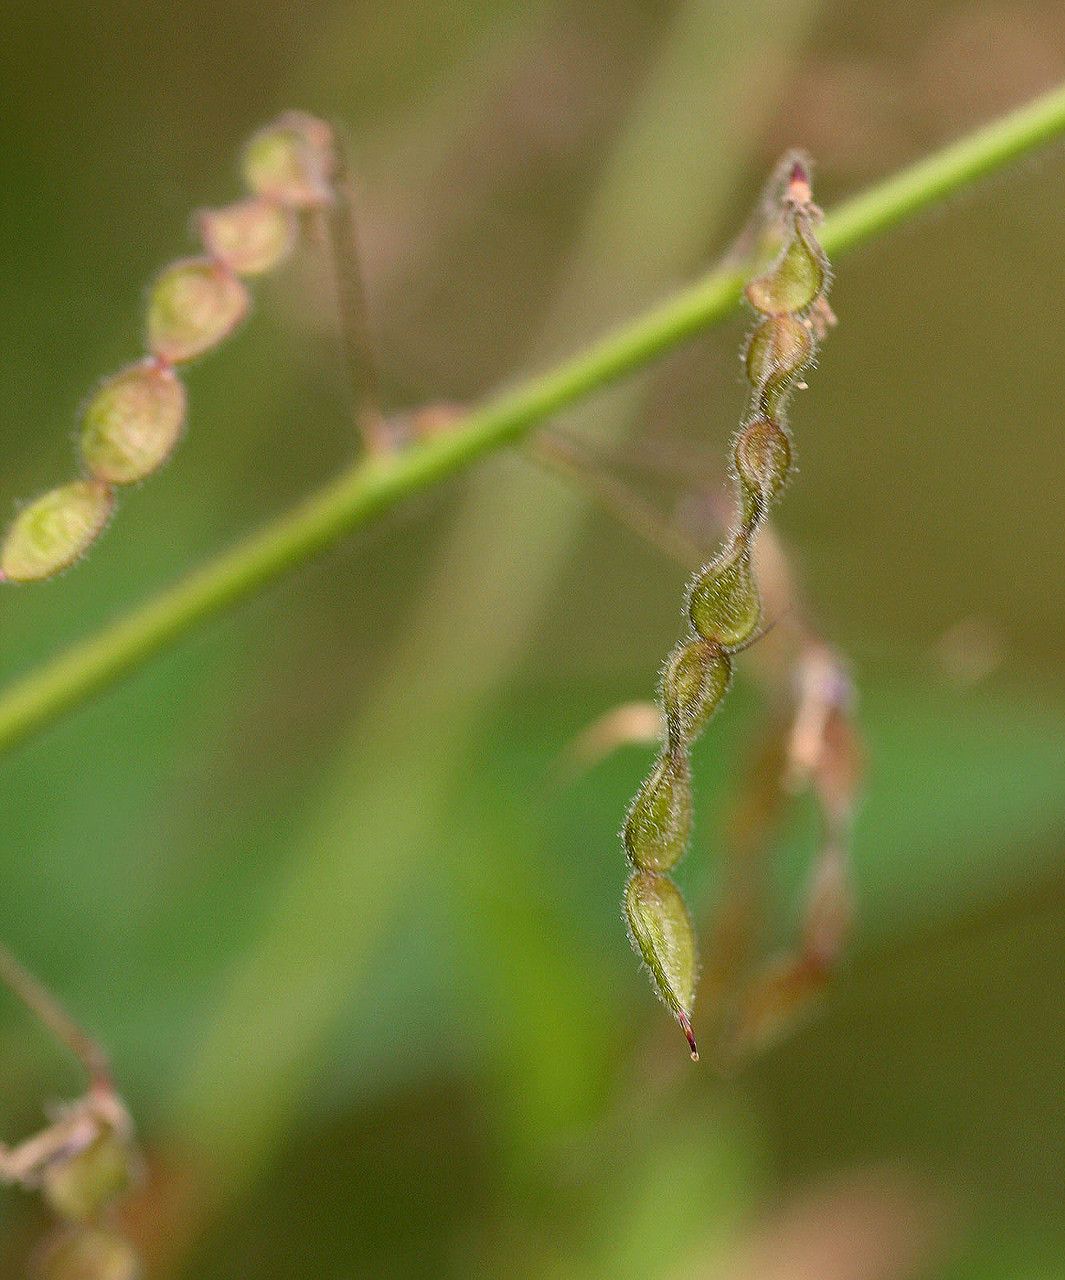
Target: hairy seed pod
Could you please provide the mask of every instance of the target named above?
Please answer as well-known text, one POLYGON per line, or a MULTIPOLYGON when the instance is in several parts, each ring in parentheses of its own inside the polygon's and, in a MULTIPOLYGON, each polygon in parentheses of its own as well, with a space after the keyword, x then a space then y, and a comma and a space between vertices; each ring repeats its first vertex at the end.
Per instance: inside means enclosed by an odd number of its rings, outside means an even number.
POLYGON ((791 445, 787 432, 771 420, 762 418, 748 423, 741 431, 735 443, 734 461, 741 488, 742 500, 742 517, 744 524, 753 524, 762 518, 787 481, 791 466, 791 445))
POLYGON ((132 1180, 132 1153, 127 1143, 114 1130, 104 1130, 87 1147, 65 1160, 58 1160, 49 1165, 42 1179, 42 1191, 47 1201, 59 1216, 71 1221, 93 1222, 113 1200, 129 1187, 132 1180))
POLYGON ((297 230, 295 215, 291 209, 262 197, 251 197, 220 208, 200 211, 196 217, 198 232, 209 255, 239 275, 255 275, 268 272, 282 263, 289 255, 294 245, 297 230))
POLYGON ((660 756, 632 804, 623 829, 623 838, 630 861, 637 868, 653 871, 667 871, 679 861, 686 849, 691 830, 692 814, 690 772, 686 755, 666 753, 660 756))
POLYGON ((148 345, 153 354, 167 363, 179 363, 195 358, 221 343, 244 320, 251 302, 246 287, 223 265, 208 258, 190 258, 173 263, 158 276, 150 291, 148 309, 148 345))
POLYGON ((745 355, 745 366, 748 379, 752 386, 761 391, 768 413, 774 412, 781 393, 812 358, 814 345, 812 334, 803 322, 790 315, 775 315, 767 318, 753 331, 749 339, 745 355))
POLYGON ((825 284, 825 268, 822 254, 805 227, 805 219, 796 218, 794 233, 768 272, 752 281, 747 287, 746 296, 753 307, 761 313, 770 315, 799 313, 809 307, 821 293, 825 284))
POLYGON ((323 121, 301 112, 288 112, 256 133, 246 146, 243 158, 243 173, 248 186, 253 192, 290 208, 307 208, 329 203, 335 168, 334 138, 330 126, 323 121))
POLYGON ((704 640, 713 641, 727 649, 736 648, 750 639, 757 627, 760 616, 760 601, 751 570, 749 549, 745 540, 740 540, 700 572, 691 586, 688 609, 692 627, 704 640))
POLYGON ((690 1025, 697 973, 694 931, 690 915, 678 889, 669 878, 645 871, 638 871, 631 876, 625 888, 624 907, 633 945, 649 969, 660 997, 674 1013, 688 1037, 694 1059, 698 1056, 690 1025))
POLYGON ((829 267, 811 229, 816 213, 804 164, 790 161, 790 175, 779 205, 784 244, 770 268, 747 286, 748 301, 762 315, 744 350, 745 371, 752 390, 746 418, 732 445, 739 514, 719 555, 695 574, 688 588, 687 609, 691 631, 670 654, 662 674, 660 695, 667 731, 667 745, 632 803, 622 834, 628 858, 637 869, 626 887, 625 906, 634 942, 650 968, 660 993, 675 1012, 696 1056, 688 1014, 694 982, 694 949, 690 921, 677 888, 660 873, 670 870, 685 853, 692 824, 690 748, 727 692, 732 670, 732 654, 754 638, 761 616, 760 598, 750 565, 752 544, 788 477, 792 462, 791 438, 783 424, 787 397, 801 370, 813 359, 816 341, 831 314, 824 297, 829 267))
POLYGON ((142 1273, 138 1258, 132 1246, 115 1232, 101 1227, 83 1228, 66 1231, 50 1242, 40 1260, 37 1273, 41 1280, 138 1280, 142 1273))
POLYGON ((186 417, 186 396, 184 386, 172 369, 153 360, 148 360, 123 370, 104 381, 86 407, 80 444, 82 457, 88 470, 99 479, 114 484, 129 484, 143 479, 158 469, 169 456, 181 435, 186 417))
POLYGON ((662 700, 671 741, 688 747, 702 731, 725 695, 731 680, 732 666, 730 657, 716 642, 697 640, 679 644, 668 657, 662 679, 662 700))
POLYGON ((25 582, 45 579, 66 568, 82 555, 104 528, 113 508, 113 494, 108 485, 98 479, 76 481, 49 491, 21 510, 10 527, 0 548, 0 572, 5 580, 25 582))

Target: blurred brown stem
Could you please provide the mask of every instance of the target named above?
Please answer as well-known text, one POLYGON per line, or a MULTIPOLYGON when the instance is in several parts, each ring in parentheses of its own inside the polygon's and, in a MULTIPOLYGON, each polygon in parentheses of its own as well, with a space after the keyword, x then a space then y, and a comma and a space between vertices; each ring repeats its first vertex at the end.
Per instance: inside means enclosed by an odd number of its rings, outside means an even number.
POLYGON ((582 444, 555 431, 541 430, 528 443, 524 451, 534 462, 577 488, 615 519, 671 559, 690 569, 699 564, 704 557, 704 552, 697 542, 674 525, 630 486, 609 472, 582 444))
POLYGON ((390 451, 391 443, 381 406, 377 361, 371 337, 362 264, 360 259, 354 183, 338 141, 333 201, 311 213, 313 228, 326 259, 336 306, 338 331, 348 382, 354 402, 355 424, 369 454, 383 454, 390 451))
POLYGON ((0 979, 37 1019, 72 1053, 85 1069, 93 1089, 100 1092, 114 1093, 110 1063, 103 1049, 80 1027, 46 988, 28 972, 8 949, 0 943, 0 979))

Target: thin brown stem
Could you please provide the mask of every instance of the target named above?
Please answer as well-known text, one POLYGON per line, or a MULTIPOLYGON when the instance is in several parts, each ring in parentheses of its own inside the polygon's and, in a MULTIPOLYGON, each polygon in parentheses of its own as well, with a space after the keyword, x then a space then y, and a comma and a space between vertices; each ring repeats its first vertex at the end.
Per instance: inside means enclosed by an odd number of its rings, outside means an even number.
POLYGON ((614 518, 671 559, 689 569, 703 559, 703 549, 674 525, 630 486, 604 469, 603 465, 581 445, 557 432, 540 431, 525 447, 525 454, 539 465, 577 488, 614 518))
POLYGON ((354 184, 338 141, 332 202, 313 211, 311 215, 314 231, 325 255, 334 295, 339 338, 347 377, 354 404, 355 425, 369 454, 380 455, 391 451, 391 442, 381 406, 378 366, 370 330, 363 270, 360 256, 354 184))
POLYGON ((93 1089, 102 1092, 113 1093, 111 1067, 106 1054, 97 1042, 75 1022, 58 1001, 33 975, 29 973, 6 947, 0 944, 0 979, 26 1007, 77 1059, 85 1069, 93 1089))

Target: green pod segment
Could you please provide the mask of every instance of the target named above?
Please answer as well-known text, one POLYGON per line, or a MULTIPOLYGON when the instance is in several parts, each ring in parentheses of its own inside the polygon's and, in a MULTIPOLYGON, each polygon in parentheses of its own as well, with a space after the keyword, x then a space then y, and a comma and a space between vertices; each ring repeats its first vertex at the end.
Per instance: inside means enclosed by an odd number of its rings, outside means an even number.
POLYGON ((796 216, 793 234, 770 269, 747 285, 746 296, 755 310, 767 315, 793 314, 802 312, 813 303, 825 287, 826 271, 823 255, 819 247, 807 231, 804 218, 796 216))
POLYGON ((697 574, 689 589, 688 611, 692 627, 703 640, 715 642, 726 649, 734 649, 744 644, 754 633, 760 620, 760 602, 750 563, 749 549, 746 540, 741 539, 697 574))
POLYGON ((659 872, 669 870, 681 859, 686 851, 692 828, 692 805, 690 771, 686 755, 682 752, 676 753, 665 752, 659 757, 632 804, 623 827, 622 836, 629 859, 636 868, 659 872))
POLYGON ((811 361, 814 351, 814 342, 811 332, 802 321, 792 315, 772 315, 762 321, 750 336, 745 354, 745 368, 749 382, 759 393, 761 401, 769 414, 778 413, 794 378, 811 361))
POLYGON ((49 491, 29 504, 19 512, 0 546, 0 572, 5 580, 24 582, 46 579, 74 563, 88 548, 104 528, 113 509, 113 493, 105 482, 95 479, 76 481, 49 491))
POLYGON ((201 210, 196 220, 200 237, 209 255, 224 264, 232 271, 242 275, 256 275, 268 272, 281 264, 289 255, 295 242, 297 227, 295 214, 291 209, 261 197, 251 197, 220 208, 201 210))
POLYGON ((732 669, 731 657, 714 641, 697 640, 680 643, 669 656, 662 677, 662 698, 671 743, 686 747, 701 733, 724 697, 731 681, 732 669))
POLYGON ((167 459, 181 436, 186 416, 186 397, 184 385, 171 368, 150 360, 120 371, 101 384, 86 407, 80 443, 82 457, 88 470, 99 479, 114 484, 129 484, 143 479, 158 469, 167 459))
POLYGON ((672 1010, 688 1039, 693 1059, 699 1059, 690 1021, 697 975, 695 934, 690 915, 678 889, 668 878, 645 871, 638 871, 631 876, 625 888, 624 907, 633 946, 649 969, 655 986, 663 1002, 672 1010))
POLYGON ((36 1273, 40 1280, 138 1280, 143 1275, 139 1260, 133 1246, 112 1230, 101 1227, 79 1227, 62 1233, 51 1241, 40 1260, 36 1273))
POLYGON ((149 292, 147 326, 148 346, 153 354, 166 363, 178 363, 190 360, 214 348, 233 332, 245 317, 250 307, 250 297, 244 284, 224 265, 208 257, 180 260, 170 265, 157 277, 149 292))
POLYGON ((335 143, 332 130, 326 122, 301 112, 288 112, 253 135, 245 148, 242 165, 245 181, 252 192, 293 209, 320 206, 330 201, 335 165, 335 143))
POLYGON ((112 1130, 104 1130, 84 1149, 66 1159, 53 1162, 48 1168, 42 1180, 42 1189, 45 1199, 59 1216, 70 1221, 87 1223, 96 1220, 107 1206, 129 1187, 133 1179, 132 1163, 133 1157, 128 1143, 112 1130))
POLYGON ((770 419, 759 418, 745 424, 737 437, 734 448, 734 463, 741 489, 742 503, 742 519, 745 526, 752 526, 762 519, 787 482, 792 463, 791 441, 787 431, 770 419))

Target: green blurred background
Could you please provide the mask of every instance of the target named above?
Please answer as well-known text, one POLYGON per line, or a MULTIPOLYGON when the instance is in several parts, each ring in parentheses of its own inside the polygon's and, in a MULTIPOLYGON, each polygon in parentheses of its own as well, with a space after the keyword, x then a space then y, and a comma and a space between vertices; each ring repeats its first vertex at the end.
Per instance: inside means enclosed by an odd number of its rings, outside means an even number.
MULTIPOLYGON (((1065 731, 1061 304, 1065 147, 1055 146, 841 260, 832 299, 841 320, 794 415, 803 469, 779 516, 822 627, 853 661, 871 770, 854 844, 861 920, 851 960, 824 1012, 730 1080, 689 1064, 629 951, 618 916, 623 863, 615 831, 651 751, 628 747, 574 781, 558 778, 565 745, 606 709, 651 694, 659 662, 676 636, 684 572, 518 456, 503 457, 406 507, 209 627, 0 764, 0 934, 110 1048, 153 1168, 129 1215, 160 1277, 745 1277, 749 1280, 1065 1276, 1065 731)), ((137 355, 142 290, 156 268, 187 249, 189 211, 235 197, 241 140, 280 109, 300 106, 342 123, 358 177, 368 291, 389 406, 467 399, 562 354, 691 277, 728 244, 777 154, 793 143, 812 151, 825 205, 1055 83, 1065 74, 1065 12, 1059 3, 766 0, 397 0, 393 4, 7 0, 0 22, 0 422, 7 507, 68 475, 76 406, 96 379, 137 355)), ((191 371, 191 432, 165 473, 131 495, 91 559, 53 584, 5 592, 0 605, 0 670, 8 679, 130 607, 332 475, 354 452, 347 393, 320 274, 310 255, 258 290, 257 313, 235 341, 191 371)), ((705 457, 715 493, 742 398, 739 316, 637 379, 566 416, 564 426, 612 450, 705 457)), ((698 837, 681 878, 701 914, 712 900, 730 794, 766 712, 760 685, 746 678, 697 752, 698 837)), ((77 1074, 11 1000, 0 1002, 0 1133, 9 1141, 38 1125, 42 1103, 78 1090, 77 1074)), ((802 812, 775 850, 778 939, 788 938, 814 826, 802 812)), ((0 1197, 0 1272, 16 1277, 43 1222, 32 1201, 0 1197)), ((683 511, 698 477, 681 469, 656 495, 683 511)))

